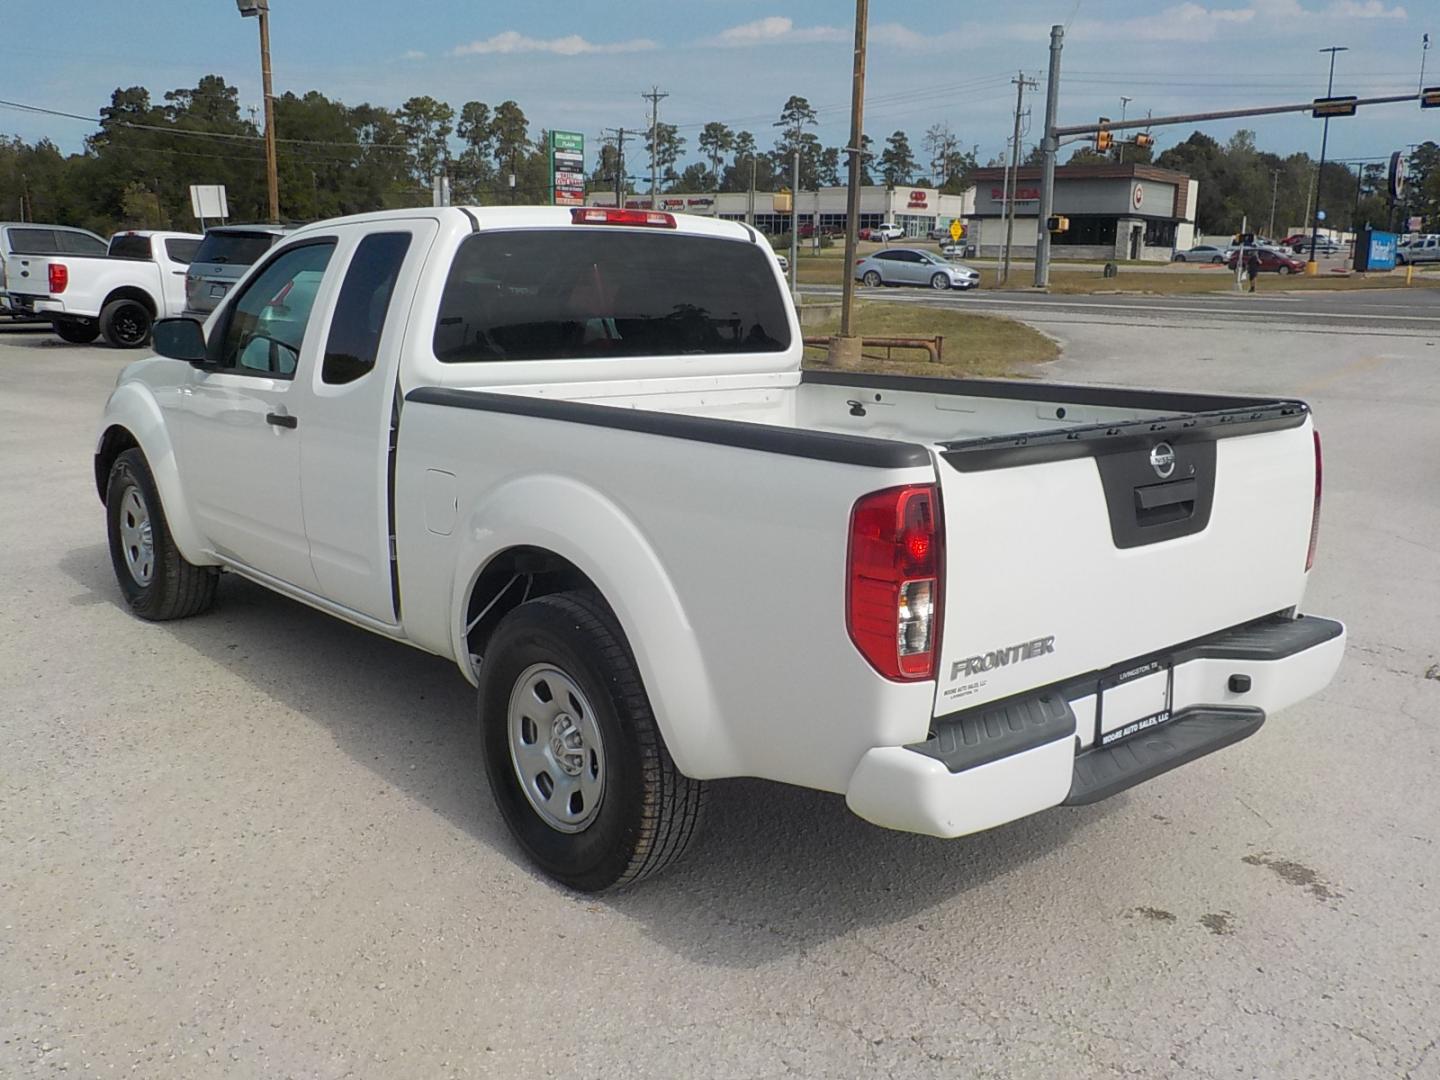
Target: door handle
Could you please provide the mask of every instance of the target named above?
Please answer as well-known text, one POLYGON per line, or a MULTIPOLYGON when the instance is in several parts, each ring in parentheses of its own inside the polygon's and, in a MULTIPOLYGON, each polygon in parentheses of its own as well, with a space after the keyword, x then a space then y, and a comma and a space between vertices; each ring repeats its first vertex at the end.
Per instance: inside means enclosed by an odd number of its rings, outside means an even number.
POLYGON ((295 429, 298 425, 298 418, 294 416, 286 414, 279 414, 271 412, 266 414, 266 422, 274 426, 295 429))

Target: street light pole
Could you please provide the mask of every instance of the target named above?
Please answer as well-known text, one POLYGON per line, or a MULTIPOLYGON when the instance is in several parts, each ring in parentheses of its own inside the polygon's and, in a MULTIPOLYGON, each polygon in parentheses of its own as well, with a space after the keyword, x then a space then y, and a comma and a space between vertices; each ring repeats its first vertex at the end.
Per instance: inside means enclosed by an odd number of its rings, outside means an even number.
MULTIPOLYGON (((1311 227, 1312 232, 1308 262, 1306 266, 1306 274, 1314 277, 1318 272, 1318 264, 1316 258, 1316 248, 1318 243, 1319 211, 1320 204, 1323 200, 1323 173, 1328 142, 1329 115, 1324 118, 1324 125, 1322 135, 1322 146, 1316 182, 1316 215, 1311 227)), ((1348 47, 1332 46, 1317 51, 1330 54, 1329 74, 1326 97, 1331 97, 1333 92, 1333 78, 1336 54, 1341 51, 1348 51, 1348 47)))
MULTIPOLYGON (((1133 100, 1133 97, 1121 95, 1120 99, 1122 104, 1121 114, 1122 112, 1121 122, 1124 123, 1129 103, 1133 100)), ((1118 163, 1123 163, 1124 159, 1125 145, 1124 140, 1117 140, 1118 154, 1118 163)))
MULTIPOLYGON (((868 19, 868 0, 856 0, 850 138, 846 151, 850 156, 849 161, 841 320, 839 339, 851 338, 854 289, 854 265, 858 244, 858 226, 863 147, 863 117, 868 19)), ((832 342, 832 356, 848 347, 837 349, 832 342)))
POLYGON ((261 58, 262 89, 265 120, 264 136, 269 220, 273 223, 279 223, 278 173, 277 166, 268 20, 269 12, 269 0, 236 0, 241 17, 258 17, 261 58))
POLYGON ((1048 226, 1048 221, 1053 212, 1053 200, 1058 139, 1055 132, 1058 106, 1059 83, 1064 34, 1064 26, 1058 24, 1051 27, 1049 75, 1047 82, 1047 96, 1042 144, 1043 154, 1043 172, 1037 223, 1037 238, 1034 285, 1038 288, 1047 288, 1049 283, 1049 268, 1052 239, 1048 226))

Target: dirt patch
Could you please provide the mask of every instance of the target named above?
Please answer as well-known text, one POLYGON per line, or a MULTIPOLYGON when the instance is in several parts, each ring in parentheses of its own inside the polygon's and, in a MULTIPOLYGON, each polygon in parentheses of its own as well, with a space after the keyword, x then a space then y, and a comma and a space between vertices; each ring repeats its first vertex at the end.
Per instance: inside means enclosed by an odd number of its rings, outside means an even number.
POLYGON ((1340 899, 1343 895, 1330 884, 1324 881, 1315 870, 1294 860, 1273 858, 1267 853, 1246 855, 1241 860, 1248 865, 1267 867, 1284 881, 1297 887, 1303 888, 1318 900, 1325 901, 1340 899))
POLYGON ((1141 906, 1133 909, 1132 914, 1140 916, 1151 921, 1172 923, 1178 920, 1176 915, 1169 911, 1149 906, 1141 906))
POLYGON ((1198 922, 1213 934, 1220 936, 1228 936, 1234 932, 1234 915, 1226 910, 1218 913, 1206 913, 1199 918, 1198 922))

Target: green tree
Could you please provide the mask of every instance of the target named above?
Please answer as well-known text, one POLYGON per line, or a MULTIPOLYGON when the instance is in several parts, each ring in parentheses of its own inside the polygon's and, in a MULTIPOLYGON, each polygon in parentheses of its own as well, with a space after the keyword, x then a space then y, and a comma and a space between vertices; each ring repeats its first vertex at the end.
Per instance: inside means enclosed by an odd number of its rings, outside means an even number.
POLYGON ((656 125, 653 132, 647 128, 645 132, 644 144, 647 163, 652 159, 658 173, 670 173, 681 155, 686 139, 678 134, 678 126, 661 122, 656 125))
POLYGON ((735 145, 735 133, 723 122, 713 121, 705 124, 697 139, 697 146, 710 163, 712 188, 718 186, 721 169, 725 156, 735 145))
POLYGON ((887 139, 885 148, 880 157, 880 163, 882 176, 887 186, 909 183, 915 171, 915 159, 906 134, 903 130, 896 130, 887 139))
POLYGON ((524 158, 529 146, 529 125, 524 113, 518 104, 511 99, 496 107, 491 125, 493 156, 500 174, 507 174, 524 158))
POLYGON ((429 187, 436 170, 448 162, 448 139, 454 129, 455 114, 452 106, 426 95, 409 98, 397 111, 396 118, 410 151, 410 173, 412 181, 419 187, 429 187))

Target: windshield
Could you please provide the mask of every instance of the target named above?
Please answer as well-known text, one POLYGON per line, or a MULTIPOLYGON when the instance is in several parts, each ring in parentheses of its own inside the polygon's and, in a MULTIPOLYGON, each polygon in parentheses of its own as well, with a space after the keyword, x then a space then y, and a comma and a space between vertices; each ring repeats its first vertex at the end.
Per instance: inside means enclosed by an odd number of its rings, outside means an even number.
POLYGON ((736 240, 580 226, 567 228, 485 232, 465 239, 452 265, 441 303, 434 336, 434 353, 441 362, 461 362, 784 351, 791 344, 788 312, 771 263, 757 244, 736 240))
POLYGON ((191 261, 198 263, 207 263, 249 266, 269 249, 279 237, 266 232, 222 232, 212 231, 205 235, 191 261))

